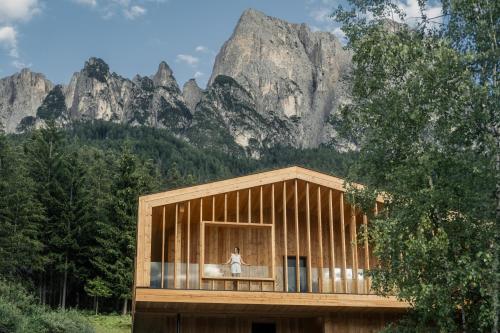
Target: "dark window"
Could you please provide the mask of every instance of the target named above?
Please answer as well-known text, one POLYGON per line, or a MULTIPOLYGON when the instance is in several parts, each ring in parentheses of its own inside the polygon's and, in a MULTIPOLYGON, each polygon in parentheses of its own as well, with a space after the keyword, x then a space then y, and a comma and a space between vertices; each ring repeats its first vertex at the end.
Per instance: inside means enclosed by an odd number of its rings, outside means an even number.
MULTIPOLYGON (((297 261, 295 256, 287 256, 288 272, 288 292, 297 292, 296 273, 297 265, 297 261)), ((300 277, 300 292, 307 292, 307 266, 306 257, 299 257, 299 264, 298 262, 300 277)))
POLYGON ((252 323, 252 333, 276 333, 276 324, 274 323, 254 323, 256 322, 252 323))

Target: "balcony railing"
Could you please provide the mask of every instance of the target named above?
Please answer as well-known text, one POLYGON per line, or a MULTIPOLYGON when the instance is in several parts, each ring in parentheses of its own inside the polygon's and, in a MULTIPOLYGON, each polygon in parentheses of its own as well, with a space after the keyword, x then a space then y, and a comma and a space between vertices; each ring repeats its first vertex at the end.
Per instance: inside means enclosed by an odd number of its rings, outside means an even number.
MULTIPOLYGON (((174 263, 168 262, 163 265, 164 271, 162 284, 161 262, 151 262, 151 281, 150 288, 179 289, 211 290, 218 291, 224 290, 229 291, 265 291, 288 292, 297 292, 296 284, 293 279, 289 279, 288 291, 284 287, 284 276, 282 267, 276 267, 276 274, 274 278, 269 276, 269 266, 243 266, 241 275, 236 277, 231 276, 229 265, 219 264, 205 264, 203 276, 199 279, 199 264, 189 264, 189 284, 186 283, 186 263, 177 263, 176 285, 174 285, 174 263)), ((341 268, 335 267, 333 281, 329 268, 322 268, 322 279, 319 278, 320 269, 316 267, 311 267, 311 284, 313 293, 337 293, 368 294, 372 293, 369 289, 369 278, 364 276, 364 269, 358 269, 358 278, 356 282, 353 278, 353 271, 350 267, 346 269, 346 280, 342 279, 341 268)), ((307 274, 301 272, 301 292, 307 292, 307 274)))

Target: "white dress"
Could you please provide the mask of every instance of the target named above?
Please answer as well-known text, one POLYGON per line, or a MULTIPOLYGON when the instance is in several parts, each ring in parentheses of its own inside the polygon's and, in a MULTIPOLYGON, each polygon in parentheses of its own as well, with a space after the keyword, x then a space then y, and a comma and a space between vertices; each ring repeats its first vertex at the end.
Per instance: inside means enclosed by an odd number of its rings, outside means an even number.
POLYGON ((230 262, 231 268, 231 273, 234 274, 240 274, 241 272, 241 256, 238 254, 231 253, 231 258, 230 262))

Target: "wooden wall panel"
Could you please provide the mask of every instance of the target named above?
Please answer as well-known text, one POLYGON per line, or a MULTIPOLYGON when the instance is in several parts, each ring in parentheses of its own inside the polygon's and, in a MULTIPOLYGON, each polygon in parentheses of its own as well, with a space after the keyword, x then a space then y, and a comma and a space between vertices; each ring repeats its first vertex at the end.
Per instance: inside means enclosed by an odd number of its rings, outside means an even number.
POLYGON ((324 333, 374 333, 379 331, 391 323, 397 320, 401 316, 397 315, 384 313, 350 313, 348 314, 333 314, 324 317, 324 333))

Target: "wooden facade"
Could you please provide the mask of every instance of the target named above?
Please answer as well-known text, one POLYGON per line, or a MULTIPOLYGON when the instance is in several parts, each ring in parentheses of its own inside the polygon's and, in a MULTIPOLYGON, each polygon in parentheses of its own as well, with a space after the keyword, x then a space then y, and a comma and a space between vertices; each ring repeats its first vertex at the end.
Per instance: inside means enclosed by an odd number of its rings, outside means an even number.
MULTIPOLYGON (((252 332, 256 331, 295 332, 370 332, 380 328, 406 309, 407 305, 392 298, 384 298, 371 294, 370 280, 366 273, 375 262, 366 235, 369 225, 368 217, 345 201, 343 180, 303 168, 291 167, 197 186, 140 197, 139 205, 136 265, 133 308, 135 332, 252 332), (242 258, 251 266, 243 266, 240 277, 232 277, 228 265, 224 265, 235 246, 240 247, 242 258), (208 321, 217 323, 221 328, 210 330, 202 328, 208 321), (360 313, 364 314, 363 320, 359 319, 360 313)), ((373 208, 383 203, 379 197, 373 208)))

